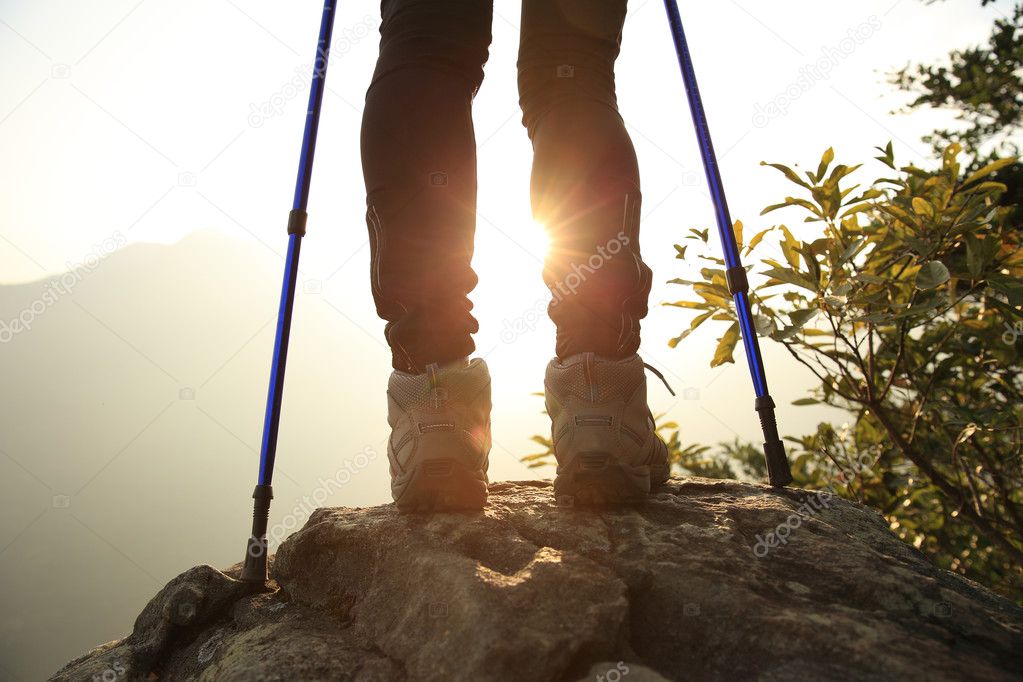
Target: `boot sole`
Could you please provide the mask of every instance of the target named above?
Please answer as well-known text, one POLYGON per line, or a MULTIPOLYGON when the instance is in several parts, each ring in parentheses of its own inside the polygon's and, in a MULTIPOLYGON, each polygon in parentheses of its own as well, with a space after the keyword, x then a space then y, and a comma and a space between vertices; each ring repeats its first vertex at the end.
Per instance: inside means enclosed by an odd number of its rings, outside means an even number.
POLYGON ((644 502, 653 488, 659 487, 667 476, 661 477, 663 470, 659 467, 653 470, 647 465, 628 466, 617 462, 615 458, 605 453, 581 453, 564 469, 560 468, 554 482, 554 494, 558 506, 569 507, 610 507, 634 505, 644 502))
POLYGON ((487 485, 485 472, 473 470, 452 459, 430 459, 420 463, 400 480, 392 483, 392 493, 395 497, 395 504, 402 513, 467 510, 478 511, 484 509, 487 499, 487 485))

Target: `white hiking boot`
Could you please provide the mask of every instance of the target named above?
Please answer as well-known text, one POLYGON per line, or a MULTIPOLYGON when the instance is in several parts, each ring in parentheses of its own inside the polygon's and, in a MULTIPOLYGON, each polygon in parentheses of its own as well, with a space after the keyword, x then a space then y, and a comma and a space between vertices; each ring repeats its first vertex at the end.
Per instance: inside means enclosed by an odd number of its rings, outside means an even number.
POLYGON ((661 485, 669 476, 668 448, 655 431, 655 424, 647 403, 645 365, 637 354, 620 360, 605 359, 590 353, 581 353, 561 360, 555 357, 548 365, 545 381, 545 397, 547 410, 552 420, 552 443, 558 466, 554 487, 559 505, 611 505, 642 501, 652 489, 661 485))
POLYGON ((491 410, 491 383, 487 367, 482 359, 458 361, 444 366, 429 365, 424 374, 411 374, 399 371, 392 372, 388 386, 388 421, 392 430, 388 445, 392 496, 400 511, 464 509, 482 510, 486 502, 488 457, 491 446, 490 414, 491 410))

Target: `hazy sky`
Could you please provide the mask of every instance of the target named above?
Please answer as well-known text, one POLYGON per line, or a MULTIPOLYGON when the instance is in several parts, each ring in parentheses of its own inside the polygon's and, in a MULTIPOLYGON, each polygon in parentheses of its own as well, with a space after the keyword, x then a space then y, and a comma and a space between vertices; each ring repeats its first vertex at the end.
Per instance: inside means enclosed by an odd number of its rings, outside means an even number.
MULTIPOLYGON (((34 656, 3 664, 25 677, 40 675, 87 645, 121 632, 157 584, 199 560, 221 565, 240 557, 262 407, 283 254, 320 3, 235 0, 98 0, 92 2, 0 1, 0 285, 31 283, 128 245, 180 242, 158 299, 133 299, 131 281, 150 276, 151 249, 103 273, 125 290, 119 309, 73 318, 90 333, 116 327, 121 338, 104 340, 119 359, 104 357, 105 346, 77 348, 75 328, 62 331, 63 352, 43 365, 32 364, 33 341, 0 348, 0 368, 10 405, 46 413, 46 419, 3 424, 0 470, 12 482, 43 459, 30 445, 60 435, 68 452, 87 442, 100 464, 131 444, 106 503, 138 493, 134 514, 145 513, 145 492, 126 492, 129 482, 174 468, 150 442, 184 437, 192 455, 205 447, 212 427, 243 455, 203 471, 210 492, 233 496, 181 520, 197 533, 176 552, 116 539, 142 522, 118 509, 90 518, 87 501, 69 503, 94 531, 75 535, 84 557, 102 547, 119 580, 58 648, 33 640, 34 656), (34 385, 74 384, 83 363, 94 376, 113 376, 103 395, 118 393, 120 364, 138 363, 119 401, 34 394, 34 385), (184 310, 205 306, 197 286, 225 304, 190 328, 167 333, 184 310), (160 406, 201 386, 185 410, 160 406), (209 243, 238 257, 209 263, 209 243), (192 298, 175 297, 177 277, 192 298), (221 505, 238 513, 224 521, 221 505)), ((921 135, 949 122, 948 113, 891 114, 907 99, 883 82, 885 73, 910 61, 929 61, 985 38, 1007 0, 981 10, 979 0, 952 0, 929 7, 916 0, 751 2, 681 2, 733 212, 751 230, 772 225, 779 217, 758 218, 760 208, 791 193, 790 184, 758 164, 763 160, 813 165, 831 144, 842 162, 870 161, 874 146, 892 141, 902 162, 932 163, 921 135)), ((338 467, 338 461, 386 438, 383 397, 389 360, 368 288, 368 254, 358 142, 361 108, 377 51, 378 3, 355 0, 340 3, 303 251, 292 370, 282 434, 282 465, 291 470, 274 518, 338 467)), ((674 351, 665 345, 690 319, 679 310, 656 305, 691 295, 665 280, 692 275, 700 266, 676 261, 673 246, 690 227, 713 227, 713 216, 660 0, 632 0, 618 67, 619 103, 639 152, 644 194, 642 248, 656 275, 642 352, 681 393, 677 400, 652 381, 651 405, 681 423, 685 440, 707 442, 759 436, 745 361, 716 371, 706 367, 721 328, 708 325, 674 351)), ((540 278, 543 238, 527 206, 530 146, 519 120, 515 73, 519 3, 497 0, 493 46, 474 114, 479 145, 479 224, 475 264, 482 280, 473 296, 482 328, 476 343, 495 376, 493 479, 528 477, 517 457, 532 451, 528 438, 545 427, 537 392, 553 346, 553 329, 542 313, 547 295, 540 278), (536 329, 512 339, 501 331, 519 318, 536 329)), ((64 483, 58 472, 8 486, 22 500, 0 508, 0 575, 25 592, 37 569, 12 559, 11 543, 46 542, 49 515, 29 532, 37 511, 98 473, 91 460, 72 464, 77 478, 64 483)), ((826 411, 788 406, 811 385, 799 368, 767 341, 768 372, 785 434, 808 432, 826 411)), ((386 469, 379 460, 355 487, 327 504, 366 504, 387 501, 386 469)), ((3 613, 2 631, 19 650, 38 634, 19 614, 3 613)), ((856 177, 866 181, 881 168, 871 161, 856 177)))

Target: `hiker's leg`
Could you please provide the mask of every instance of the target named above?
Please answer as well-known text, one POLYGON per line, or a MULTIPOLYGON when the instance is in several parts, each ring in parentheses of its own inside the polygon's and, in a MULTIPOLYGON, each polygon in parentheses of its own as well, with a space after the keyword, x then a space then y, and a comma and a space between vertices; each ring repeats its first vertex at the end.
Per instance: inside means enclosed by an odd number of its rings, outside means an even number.
POLYGON ((619 52, 627 0, 524 0, 519 58, 519 88, 523 119, 534 148, 531 190, 534 217, 547 226, 552 245, 543 276, 554 297, 548 312, 557 327, 557 356, 563 358, 586 351, 610 358, 622 358, 635 353, 639 346, 639 320, 646 315, 652 273, 640 257, 638 237, 640 200, 639 174, 634 148, 617 109, 613 66, 619 52))
POLYGON ((378 313, 387 323, 385 331, 395 369, 420 373, 428 363, 443 363, 468 356, 475 348, 470 334, 478 330, 467 295, 478 281, 470 266, 475 223, 476 183, 475 141, 471 113, 472 100, 482 80, 491 37, 492 0, 383 0, 379 59, 367 95, 362 128, 362 159, 367 192, 367 220, 370 232, 372 289, 378 313))

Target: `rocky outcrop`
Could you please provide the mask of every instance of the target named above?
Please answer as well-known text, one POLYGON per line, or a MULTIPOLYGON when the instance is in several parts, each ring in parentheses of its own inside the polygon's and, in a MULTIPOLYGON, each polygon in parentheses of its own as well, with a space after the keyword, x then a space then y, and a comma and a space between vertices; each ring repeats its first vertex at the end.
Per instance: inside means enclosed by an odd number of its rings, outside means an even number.
POLYGON ((145 608, 128 637, 93 650, 55 674, 54 680, 131 679, 271 680, 625 680, 763 680, 1016 679, 1023 669, 1023 610, 970 581, 933 567, 923 556, 897 539, 877 513, 823 493, 776 489, 730 481, 674 480, 641 507, 605 512, 554 506, 550 482, 493 483, 487 511, 474 514, 399 515, 392 505, 366 509, 321 509, 279 548, 269 591, 258 591, 210 567, 197 567, 172 580, 145 608))

